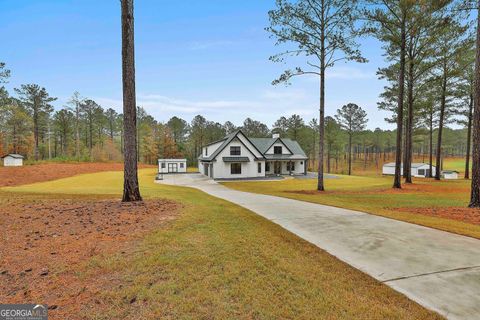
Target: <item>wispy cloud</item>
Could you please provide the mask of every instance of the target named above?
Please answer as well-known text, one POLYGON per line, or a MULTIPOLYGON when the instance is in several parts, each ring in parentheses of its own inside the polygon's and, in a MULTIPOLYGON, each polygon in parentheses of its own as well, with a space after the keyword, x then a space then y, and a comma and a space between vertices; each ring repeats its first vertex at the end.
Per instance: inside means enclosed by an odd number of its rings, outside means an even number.
POLYGON ((225 40, 214 40, 212 41, 195 41, 190 43, 188 47, 191 50, 204 50, 216 47, 227 47, 232 46, 237 44, 239 43, 235 41, 225 40))
MULTIPOLYGON (((180 99, 154 94, 143 94, 137 96, 137 104, 153 114, 158 116, 163 114, 170 113, 194 114, 199 113, 207 113, 213 111, 221 111, 227 109, 234 109, 241 108, 245 110, 249 110, 256 109, 263 106, 261 103, 254 101, 228 100, 208 100, 202 101, 198 100, 192 101, 193 100, 180 99)), ((100 97, 95 100, 105 106, 111 106, 120 111, 122 107, 122 101, 118 99, 104 98, 100 97)))

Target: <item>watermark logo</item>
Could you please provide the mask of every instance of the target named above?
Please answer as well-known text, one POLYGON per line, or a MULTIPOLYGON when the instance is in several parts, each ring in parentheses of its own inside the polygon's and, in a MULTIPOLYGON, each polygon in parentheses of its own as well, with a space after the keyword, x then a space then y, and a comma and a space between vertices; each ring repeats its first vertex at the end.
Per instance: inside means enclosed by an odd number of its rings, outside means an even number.
POLYGON ((0 320, 48 320, 48 308, 46 305, 32 304, 0 304, 0 320))

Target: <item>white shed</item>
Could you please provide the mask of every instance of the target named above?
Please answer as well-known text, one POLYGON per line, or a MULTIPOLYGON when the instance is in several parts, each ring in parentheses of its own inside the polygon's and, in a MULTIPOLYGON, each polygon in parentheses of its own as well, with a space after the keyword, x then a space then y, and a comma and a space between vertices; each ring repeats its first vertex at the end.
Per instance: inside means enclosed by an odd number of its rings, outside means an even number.
POLYGON ((458 175, 459 173, 458 171, 450 170, 443 170, 442 173, 443 178, 446 179, 458 179, 458 175))
MULTIPOLYGON (((421 163, 412 163, 411 172, 412 176, 417 177, 428 177, 430 168, 429 169, 429 164, 421 163)), ((382 173, 385 175, 394 175, 395 173, 395 163, 391 162, 392 163, 387 163, 383 165, 382 173)), ((436 172, 436 167, 432 165, 432 174, 430 175, 434 176, 436 172)), ((401 170, 401 174, 403 174, 403 164, 402 162, 401 170)))
POLYGON ((186 173, 187 171, 187 159, 159 159, 158 161, 159 169, 158 173, 186 173))
POLYGON ((24 157, 22 155, 16 154, 7 154, 2 157, 4 166, 23 166, 23 161, 24 157))

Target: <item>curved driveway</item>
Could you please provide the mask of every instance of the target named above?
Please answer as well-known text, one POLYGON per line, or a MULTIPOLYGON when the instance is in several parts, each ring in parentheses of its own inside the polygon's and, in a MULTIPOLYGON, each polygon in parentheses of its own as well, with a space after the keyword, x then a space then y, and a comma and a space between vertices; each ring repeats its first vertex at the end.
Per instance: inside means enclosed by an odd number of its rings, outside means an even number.
POLYGON ((480 319, 480 240, 360 212, 272 196, 236 191, 219 184, 199 174, 184 174, 182 175, 165 175, 165 179, 159 183, 193 187, 246 208, 270 220, 291 232, 323 249, 343 261, 401 292, 426 307, 436 311, 450 319, 480 319))

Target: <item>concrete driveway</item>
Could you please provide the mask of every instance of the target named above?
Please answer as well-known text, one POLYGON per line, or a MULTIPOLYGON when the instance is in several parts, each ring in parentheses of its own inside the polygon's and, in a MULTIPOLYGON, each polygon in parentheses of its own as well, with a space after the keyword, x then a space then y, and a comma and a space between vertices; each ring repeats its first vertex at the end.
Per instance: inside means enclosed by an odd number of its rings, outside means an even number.
POLYGON ((248 209, 274 222, 291 232, 325 250, 341 260, 381 281, 424 306, 441 314, 450 319, 480 319, 480 240, 360 212, 278 197, 242 192, 229 189, 199 174, 185 174, 181 175, 166 175, 162 183, 196 188, 216 197, 224 199, 248 209))

